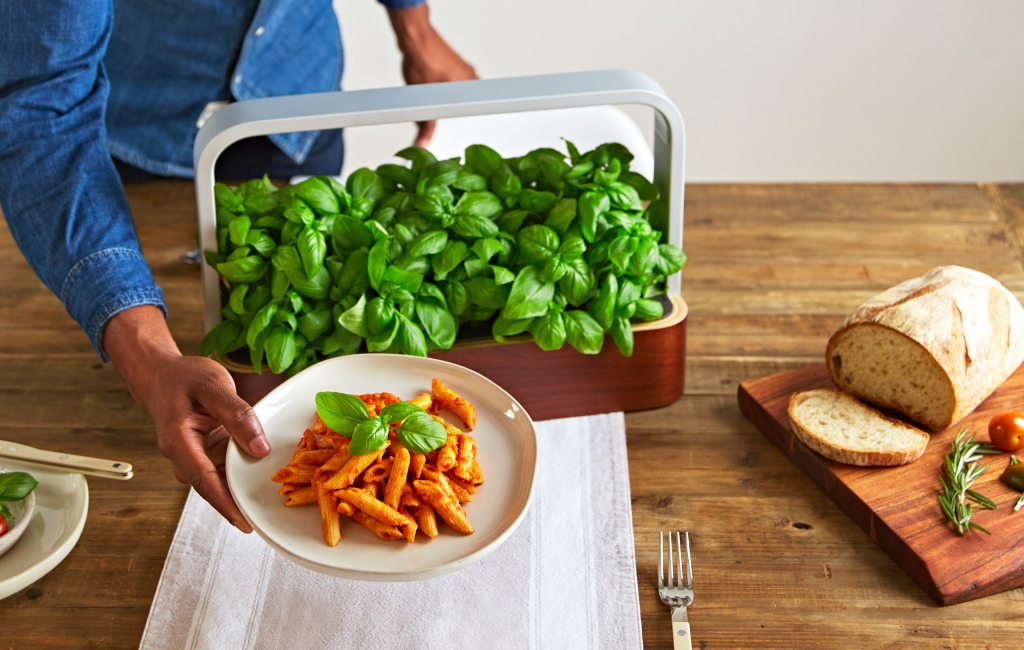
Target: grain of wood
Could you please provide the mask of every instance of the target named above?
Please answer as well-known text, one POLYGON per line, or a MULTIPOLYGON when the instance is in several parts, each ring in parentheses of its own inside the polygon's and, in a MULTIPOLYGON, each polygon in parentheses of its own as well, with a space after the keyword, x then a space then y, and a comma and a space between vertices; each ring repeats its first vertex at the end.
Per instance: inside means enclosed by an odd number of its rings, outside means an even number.
MULTIPOLYGON (((1005 215, 1024 225, 1024 185, 996 185, 1005 212, 994 211, 990 194, 974 185, 689 185, 686 194, 686 250, 691 259, 683 275, 684 296, 690 303, 686 396, 668 408, 626 415, 643 635, 647 650, 672 648, 670 617, 655 595, 658 529, 680 528, 692 531, 697 602, 689 611, 697 647, 709 649, 876 647, 923 648, 1017 648, 1024 617, 1024 592, 1017 590, 949 608, 940 608, 791 463, 741 416, 734 401, 738 381, 823 361, 824 343, 843 317, 864 298, 939 264, 957 263, 990 273, 1013 291, 1024 289, 1024 279, 1005 215)), ((135 464, 137 477, 127 485, 91 479, 91 511, 81 540, 67 560, 32 587, 0 603, 0 648, 136 648, 186 493, 155 446, 152 426, 109 368, 98 369, 89 342, 29 270, 2 223, 0 227, 0 269, 6 281, 0 295, 0 400, 5 418, 2 436, 95 456, 123 456, 135 464)), ((168 297, 170 324, 182 350, 196 352, 202 335, 199 268, 177 262, 195 243, 195 202, 190 181, 167 181, 132 186, 127 191, 144 251, 168 297)))

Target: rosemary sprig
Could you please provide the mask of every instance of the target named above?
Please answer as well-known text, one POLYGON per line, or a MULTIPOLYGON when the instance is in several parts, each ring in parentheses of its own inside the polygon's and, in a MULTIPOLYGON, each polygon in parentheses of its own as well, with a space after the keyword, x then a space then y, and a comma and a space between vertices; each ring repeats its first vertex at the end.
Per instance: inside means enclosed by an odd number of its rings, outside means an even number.
POLYGON ((970 520, 976 509, 971 502, 987 509, 995 509, 996 505, 993 501, 970 488, 974 483, 987 469, 987 465, 978 466, 977 461, 984 455, 978 452, 982 443, 973 442, 974 434, 966 437, 967 429, 962 429, 957 433, 952 445, 951 453, 945 455, 945 477, 939 477, 944 492, 938 496, 941 509, 956 527, 959 534, 963 535, 972 528, 992 535, 984 528, 970 520))
POLYGON ((1000 455, 1005 453, 1005 452, 997 448, 990 442, 982 442, 979 447, 976 451, 977 454, 986 455, 1000 455))

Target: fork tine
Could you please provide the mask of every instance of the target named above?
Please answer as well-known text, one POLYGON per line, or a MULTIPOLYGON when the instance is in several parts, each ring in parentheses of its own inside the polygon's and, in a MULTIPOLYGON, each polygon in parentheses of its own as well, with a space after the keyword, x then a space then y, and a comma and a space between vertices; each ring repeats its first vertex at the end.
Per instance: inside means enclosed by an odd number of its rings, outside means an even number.
POLYGON ((685 534, 686 548, 686 563, 687 587, 693 589, 693 580, 691 560, 689 535, 687 531, 685 534))
POLYGON ((664 531, 659 531, 659 555, 658 574, 659 588, 664 588, 666 585, 664 579, 664 550, 663 546, 664 538, 664 531))
POLYGON ((676 587, 681 588, 688 586, 684 582, 683 562, 682 555, 682 540, 680 531, 675 531, 676 541, 676 556, 673 560, 677 562, 677 573, 678 579, 676 587))
POLYGON ((675 566, 673 555, 673 548, 671 531, 668 535, 668 587, 673 588, 676 586, 675 579, 675 574, 674 570, 675 566))

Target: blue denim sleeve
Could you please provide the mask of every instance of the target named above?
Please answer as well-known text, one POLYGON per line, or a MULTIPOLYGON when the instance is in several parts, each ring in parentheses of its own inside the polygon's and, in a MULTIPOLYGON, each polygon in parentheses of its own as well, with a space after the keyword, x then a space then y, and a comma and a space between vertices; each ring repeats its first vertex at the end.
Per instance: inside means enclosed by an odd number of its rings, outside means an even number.
POLYGON ((109 87, 102 63, 112 25, 112 0, 33 0, 29 2, 0 2, 0 151, 0 204, 13 237, 36 274, 63 302, 71 315, 84 329, 103 361, 108 361, 101 340, 104 325, 117 312, 136 305, 157 305, 166 312, 162 295, 140 250, 125 194, 107 149, 104 116, 109 87))
POLYGON ((405 9, 417 6, 427 1, 425 0, 377 0, 388 9, 405 9))

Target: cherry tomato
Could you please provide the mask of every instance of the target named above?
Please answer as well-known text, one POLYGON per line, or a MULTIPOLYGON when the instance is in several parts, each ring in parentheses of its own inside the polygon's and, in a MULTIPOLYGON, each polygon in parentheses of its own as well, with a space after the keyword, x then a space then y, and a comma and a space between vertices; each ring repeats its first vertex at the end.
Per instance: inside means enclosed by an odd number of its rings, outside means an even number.
POLYGON ((0 515, 0 537, 7 533, 8 529, 7 522, 3 515, 0 515))
POLYGON ((1024 414, 1016 412, 1004 412, 998 414, 991 419, 988 426, 990 440, 995 447, 1005 452, 1013 452, 1024 448, 1024 414))

